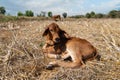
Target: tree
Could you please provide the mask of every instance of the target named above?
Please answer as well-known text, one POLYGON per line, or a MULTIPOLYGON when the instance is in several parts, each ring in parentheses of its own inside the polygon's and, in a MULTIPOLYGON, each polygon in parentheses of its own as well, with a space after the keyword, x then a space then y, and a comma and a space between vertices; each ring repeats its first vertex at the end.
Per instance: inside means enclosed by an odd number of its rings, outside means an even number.
POLYGON ((27 10, 25 13, 25 15, 29 17, 33 17, 34 15, 34 14, 31 10, 27 10))
POLYGON ((0 7, 0 14, 5 14, 6 12, 5 8, 4 7, 0 7))
POLYGON ((90 13, 86 13, 85 17, 86 15, 86 18, 91 18, 91 17, 90 13))
POLYGON ((19 16, 24 16, 24 14, 23 13, 19 11, 17 14, 19 16))
POLYGON ((117 13, 117 18, 120 18, 120 10, 118 10, 117 13))
POLYGON ((42 11, 41 12, 41 16, 44 17, 46 16, 46 12, 42 11))
POLYGON ((95 18, 95 12, 93 10, 90 14, 92 18, 95 18))
POLYGON ((52 12, 49 11, 48 13, 48 17, 52 17, 52 12))
POLYGON ((85 17, 86 15, 86 18, 95 18, 96 16, 95 12, 92 11, 91 13, 86 13, 85 17))
POLYGON ((62 15, 65 19, 67 17, 67 13, 63 13, 62 15))
POLYGON ((115 10, 113 10, 109 12, 108 15, 108 16, 112 18, 116 18, 117 14, 117 11, 115 10))

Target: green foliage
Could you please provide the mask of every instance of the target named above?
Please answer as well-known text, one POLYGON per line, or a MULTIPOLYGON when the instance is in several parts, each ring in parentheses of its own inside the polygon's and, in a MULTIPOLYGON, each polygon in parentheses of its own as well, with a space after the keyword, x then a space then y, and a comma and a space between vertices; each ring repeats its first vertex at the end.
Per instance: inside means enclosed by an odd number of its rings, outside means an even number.
MULTIPOLYGON (((87 13, 84 15, 79 15, 71 16, 71 18, 120 18, 120 10, 113 10, 111 11, 107 14, 97 13, 97 14, 93 11, 89 12, 91 13, 87 13)), ((1 17, 3 14, 4 16, 6 12, 5 7, 1 6, 0 9, 0 17, 1 19, 0 20, 2 20, 2 18, 3 18, 3 22, 5 20, 6 21, 10 20, 14 20, 17 18, 15 17, 11 17, 11 15, 7 14, 9 15, 5 15, 8 16, 6 17, 1 17)), ((26 10, 25 13, 23 13, 19 11, 17 14, 17 16, 24 16, 33 17, 34 16, 34 12, 30 10, 26 10)), ((46 17, 46 12, 42 11, 41 12, 38 16, 37 14, 38 17, 44 17, 42 18, 46 17)), ((52 17, 52 13, 50 10, 48 13, 48 17, 52 17)), ((67 17, 67 13, 65 12, 61 15, 65 18, 67 17)))
POLYGON ((96 13, 92 11, 91 13, 88 13, 84 16, 87 18, 120 18, 120 11, 114 10, 110 11, 108 14, 104 14, 100 13, 96 14, 96 13))
POLYGON ((23 16, 25 15, 21 12, 18 12, 17 15, 19 16, 23 16))
POLYGON ((48 13, 48 17, 52 17, 52 12, 50 10, 48 13))
POLYGON ((86 18, 91 18, 91 17, 90 13, 86 13, 85 17, 86 15, 86 18))
POLYGON ((29 17, 33 17, 34 15, 34 14, 31 10, 27 10, 25 13, 25 15, 29 17))
POLYGON ((91 13, 86 13, 86 18, 95 18, 96 16, 95 12, 92 11, 91 13))
POLYGON ((95 18, 96 15, 94 11, 93 10, 90 14, 92 18, 95 18))
POLYGON ((103 18, 104 16, 105 15, 101 13, 97 13, 99 14, 96 14, 96 18, 103 18))
POLYGON ((114 18, 115 18, 119 15, 120 15, 119 13, 118 15, 118 11, 117 10, 113 10, 109 12, 108 15, 109 17, 114 18))
POLYGON ((5 7, 0 7, 0 14, 3 14, 3 16, 6 12, 5 7))
POLYGON ((65 18, 67 17, 67 13, 65 12, 61 15, 65 18))

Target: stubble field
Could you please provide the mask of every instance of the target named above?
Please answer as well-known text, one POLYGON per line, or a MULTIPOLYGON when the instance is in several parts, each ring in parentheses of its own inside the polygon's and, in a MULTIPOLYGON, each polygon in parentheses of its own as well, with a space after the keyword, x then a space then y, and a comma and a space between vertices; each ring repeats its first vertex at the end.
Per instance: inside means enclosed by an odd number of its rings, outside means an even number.
POLYGON ((76 19, 78 20, 73 19, 69 19, 69 20, 54 22, 58 24, 60 28, 64 30, 71 36, 83 38, 87 40, 93 44, 97 49, 98 52, 101 56, 101 61, 95 61, 95 60, 87 62, 85 67, 84 68, 74 69, 58 67, 53 70, 46 70, 45 67, 46 64, 52 60, 47 58, 46 58, 42 52, 42 47, 44 44, 44 40, 42 36, 42 34, 46 26, 54 21, 47 20, 33 21, 23 21, 5 22, 1 22, 0 25, 0 80, 114 80, 120 80, 120 19, 76 19))

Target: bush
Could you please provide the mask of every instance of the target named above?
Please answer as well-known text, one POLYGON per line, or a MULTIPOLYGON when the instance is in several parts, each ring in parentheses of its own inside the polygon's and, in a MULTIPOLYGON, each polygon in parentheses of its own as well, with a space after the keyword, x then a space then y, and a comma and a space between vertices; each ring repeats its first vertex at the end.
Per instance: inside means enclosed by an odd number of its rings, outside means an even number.
POLYGON ((4 7, 0 7, 0 14, 5 14, 6 12, 5 8, 4 7))
POLYGON ((64 13, 62 14, 65 19, 67 17, 67 13, 64 13))
POLYGON ((52 17, 52 12, 48 12, 48 17, 52 17))
POLYGON ((25 15, 21 12, 17 12, 19 13, 16 15, 20 16, 24 16, 25 15))
POLYGON ((91 17, 90 13, 86 13, 85 17, 87 18, 91 18, 91 17))
POLYGON ((108 15, 108 16, 112 18, 116 18, 119 14, 116 14, 119 12, 115 10, 113 10, 109 12, 108 15))
POLYGON ((101 13, 97 13, 99 14, 96 14, 96 18, 103 18, 104 16, 105 15, 101 13))
POLYGON ((96 16, 95 12, 92 11, 90 14, 92 18, 95 18, 96 16))
POLYGON ((25 15, 29 17, 33 17, 34 15, 34 14, 31 10, 27 10, 25 13, 25 15))

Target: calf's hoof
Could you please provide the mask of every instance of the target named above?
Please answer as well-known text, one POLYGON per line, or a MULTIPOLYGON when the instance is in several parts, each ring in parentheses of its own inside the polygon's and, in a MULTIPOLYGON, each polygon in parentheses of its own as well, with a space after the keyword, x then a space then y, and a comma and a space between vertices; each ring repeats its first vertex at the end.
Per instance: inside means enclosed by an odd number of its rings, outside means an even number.
POLYGON ((49 70, 53 70, 54 66, 51 64, 50 64, 46 66, 46 69, 49 70))

